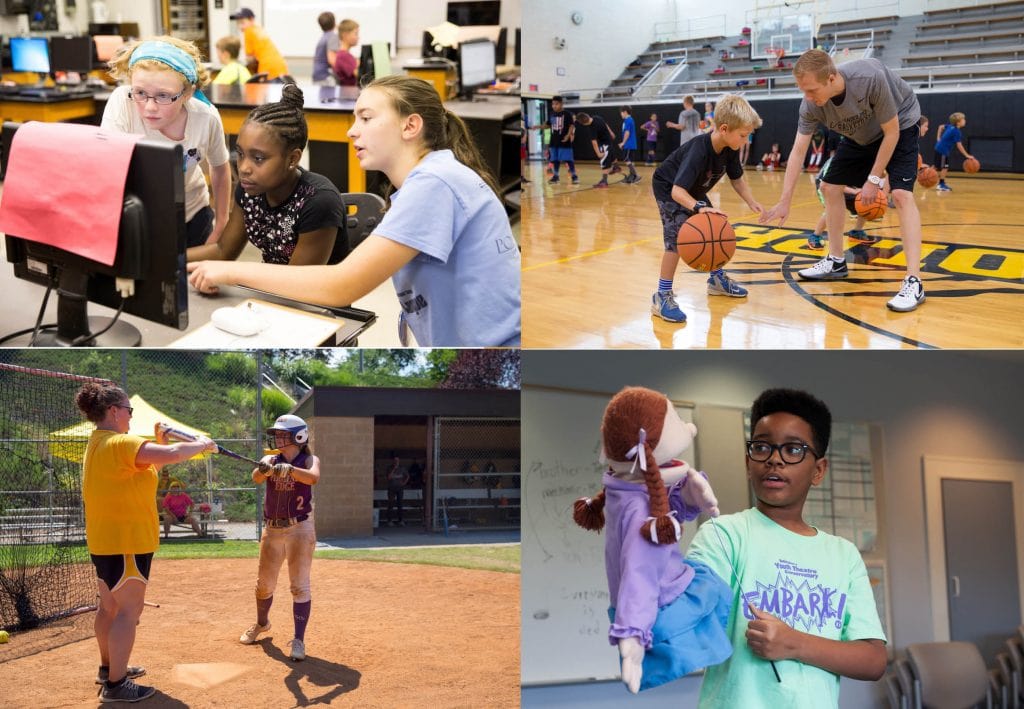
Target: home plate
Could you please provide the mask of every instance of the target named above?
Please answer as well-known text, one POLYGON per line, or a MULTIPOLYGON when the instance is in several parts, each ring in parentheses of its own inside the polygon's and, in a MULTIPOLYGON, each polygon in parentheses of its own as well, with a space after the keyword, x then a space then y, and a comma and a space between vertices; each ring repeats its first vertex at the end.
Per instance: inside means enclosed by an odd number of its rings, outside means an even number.
POLYGON ((175 665, 172 669, 172 679, 177 682, 203 689, 207 689, 235 679, 251 669, 249 666, 235 663, 200 663, 196 664, 183 664, 175 665))

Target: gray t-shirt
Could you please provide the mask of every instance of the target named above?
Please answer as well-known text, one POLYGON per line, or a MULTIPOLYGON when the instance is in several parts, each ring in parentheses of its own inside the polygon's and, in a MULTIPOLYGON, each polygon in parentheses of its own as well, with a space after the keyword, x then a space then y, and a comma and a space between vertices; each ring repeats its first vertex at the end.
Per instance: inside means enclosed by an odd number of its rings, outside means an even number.
POLYGON ((882 138, 883 133, 880 125, 898 115, 900 130, 916 125, 920 117, 920 106, 912 89, 905 81, 876 59, 862 59, 843 63, 837 68, 847 84, 842 104, 837 106, 831 99, 820 107, 805 98, 800 105, 798 134, 813 135, 819 122, 861 145, 868 145, 882 138))
POLYGON ((682 126, 680 138, 680 145, 684 144, 701 133, 700 128, 700 115, 697 109, 685 109, 679 113, 678 123, 682 126))
POLYGON ((339 36, 334 30, 324 32, 318 42, 314 52, 313 63, 313 81, 322 81, 331 76, 331 67, 328 60, 327 51, 337 52, 341 47, 339 36))

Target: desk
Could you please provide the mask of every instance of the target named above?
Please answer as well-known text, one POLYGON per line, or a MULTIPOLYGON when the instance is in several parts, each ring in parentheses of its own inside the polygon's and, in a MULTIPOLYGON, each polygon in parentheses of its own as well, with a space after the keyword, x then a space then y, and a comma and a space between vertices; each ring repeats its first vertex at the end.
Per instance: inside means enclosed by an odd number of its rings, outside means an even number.
POLYGON ((8 120, 19 122, 31 121, 54 122, 93 117, 97 112, 95 98, 88 96, 26 97, 9 95, 0 97, 0 122, 8 120))
POLYGON ((442 100, 446 100, 454 93, 453 89, 458 80, 455 63, 449 62, 438 62, 421 61, 406 63, 403 68, 409 76, 419 78, 430 83, 434 86, 442 100))
MULTIPOLYGON (((220 288, 219 296, 204 296, 190 288, 188 293, 189 325, 185 330, 179 330, 129 315, 122 315, 119 320, 131 324, 141 332, 143 347, 167 347, 209 323, 213 311, 221 307, 238 305, 251 297, 283 303, 289 302, 249 289, 229 286, 220 288)), ((0 238, 0 290, 3 294, 3 301, 0 305, 0 337, 33 326, 45 292, 44 288, 34 283, 15 278, 6 257, 4 240, 0 238)), ((340 323, 335 339, 339 346, 355 346, 357 337, 376 322, 376 314, 370 311, 353 308, 350 317, 343 315, 337 319, 340 323)), ((50 298, 43 320, 44 324, 56 322, 57 300, 55 292, 50 298)), ((89 316, 112 317, 114 310, 89 303, 89 316)), ((1 347, 23 347, 28 345, 29 335, 24 335, 3 343, 1 347)), ((243 260, 258 259, 258 251, 247 249, 242 256, 243 260)), ((263 341, 255 343, 251 346, 265 346, 263 341)), ((293 347, 315 346, 295 343, 293 347)))
POLYGON ((333 317, 260 299, 249 298, 233 307, 237 309, 251 309, 264 323, 266 329, 252 336, 239 336, 220 329, 209 321, 168 345, 173 348, 204 350, 217 349, 283 348, 333 346, 354 342, 357 335, 371 323, 349 318, 333 317))
MULTIPOLYGON (((360 167, 346 133, 354 122, 354 106, 360 90, 356 87, 333 87, 309 85, 300 85, 304 95, 304 108, 309 134, 310 170, 326 176, 343 192, 366 192, 366 171, 360 167)), ((260 105, 280 100, 283 84, 210 85, 205 91, 220 114, 226 134, 230 137, 237 135, 243 122, 251 110, 260 105)))

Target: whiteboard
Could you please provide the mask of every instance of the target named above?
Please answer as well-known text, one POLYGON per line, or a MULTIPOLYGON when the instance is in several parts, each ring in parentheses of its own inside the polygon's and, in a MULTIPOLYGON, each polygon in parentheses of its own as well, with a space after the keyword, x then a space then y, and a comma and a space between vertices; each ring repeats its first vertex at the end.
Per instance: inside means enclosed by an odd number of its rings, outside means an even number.
MULTIPOLYGON (((618 652, 607 640, 609 595, 604 568, 604 535, 581 529, 572 521, 572 506, 577 498, 598 493, 604 468, 598 462, 600 451, 600 424, 604 409, 614 393, 522 386, 523 454, 526 465, 523 486, 521 609, 521 680, 524 685, 612 679, 619 677, 618 652)), ((684 525, 683 549, 688 546, 698 527, 694 522, 684 525)), ((676 407, 683 421, 692 421, 692 405, 677 403, 676 407)), ((697 441, 683 456, 692 465, 697 441)))
MULTIPOLYGON (((397 50, 397 24, 398 0, 329 0, 325 1, 296 0, 264 0, 262 21, 258 20, 284 57, 311 57, 322 32, 316 19, 324 11, 333 12, 338 23, 345 19, 355 20, 360 26, 360 41, 366 45, 374 41, 390 41, 393 57, 397 50)), ((359 47, 353 49, 353 53, 358 57, 359 47)))

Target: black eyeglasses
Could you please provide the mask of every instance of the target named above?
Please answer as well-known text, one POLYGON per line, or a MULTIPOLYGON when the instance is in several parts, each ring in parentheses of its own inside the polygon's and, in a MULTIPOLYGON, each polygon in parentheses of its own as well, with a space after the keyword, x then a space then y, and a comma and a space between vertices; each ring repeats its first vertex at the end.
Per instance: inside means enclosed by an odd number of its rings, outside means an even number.
POLYGON ((134 414, 133 413, 133 407, 128 405, 127 405, 116 404, 115 406, 119 408, 123 408, 128 410, 130 415, 134 414))
POLYGON ((746 443, 747 454, 750 459, 757 462, 764 462, 770 459, 774 451, 778 451, 783 462, 790 464, 796 464, 802 462, 809 450, 816 459, 820 457, 812 447, 808 444, 797 442, 788 442, 778 445, 758 440, 753 440, 746 443))
POLYGON ((175 102, 182 97, 186 90, 185 88, 177 94, 159 93, 154 95, 148 94, 140 89, 129 89, 129 96, 132 101, 141 104, 145 104, 149 99, 153 99, 158 105, 168 105, 175 102))

